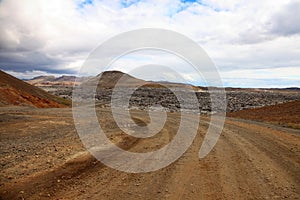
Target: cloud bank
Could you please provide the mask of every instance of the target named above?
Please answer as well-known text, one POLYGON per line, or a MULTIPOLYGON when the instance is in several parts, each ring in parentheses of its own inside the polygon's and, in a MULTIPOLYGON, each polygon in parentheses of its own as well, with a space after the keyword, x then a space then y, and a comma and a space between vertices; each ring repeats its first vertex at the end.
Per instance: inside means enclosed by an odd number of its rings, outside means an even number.
MULTIPOLYGON (((279 87, 300 86, 300 24, 297 20, 300 16, 300 1, 290 1, 268 0, 264 1, 224 0, 214 1, 210 0, 194 1, 167 0, 155 1, 146 0, 140 1, 135 0, 131 1, 69 0, 62 1, 58 0, 47 1, 43 0, 1 0, 0 5, 0 69, 13 73, 20 77, 28 77, 39 72, 43 74, 76 74, 91 51, 108 38, 123 32, 140 28, 164 28, 179 32, 191 38, 203 47, 216 64, 224 81, 225 85, 230 86, 257 87, 279 87)), ((129 70, 132 63, 136 62, 136 60, 125 59, 121 61, 123 71, 129 70)), ((192 83, 197 84, 197 80, 193 78, 192 72, 185 70, 186 75, 192 83)), ((170 65, 174 64, 174 60, 170 60, 170 65)))

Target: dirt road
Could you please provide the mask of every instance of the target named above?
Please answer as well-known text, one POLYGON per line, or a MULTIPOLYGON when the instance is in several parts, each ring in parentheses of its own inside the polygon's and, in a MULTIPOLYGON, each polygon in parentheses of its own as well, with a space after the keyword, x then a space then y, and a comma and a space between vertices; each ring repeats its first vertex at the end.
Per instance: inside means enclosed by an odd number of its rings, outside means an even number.
MULTIPOLYGON (((300 199, 300 131, 256 122, 227 118, 222 134, 217 144, 207 157, 203 159, 198 158, 199 149, 207 129, 209 121, 207 117, 201 118, 200 127, 193 143, 183 156, 175 162, 167 167, 151 173, 133 174, 121 172, 107 167, 92 157, 83 147, 76 133, 73 123, 70 109, 36 109, 14 108, 1 108, 0 114, 1 150, 1 178, 0 195, 2 199, 127 199, 248 199, 300 199)), ((145 152, 160 148, 172 140, 178 126, 179 114, 173 113, 169 115, 165 128, 157 135, 149 139, 141 139, 125 136, 112 121, 109 111, 103 109, 99 118, 99 122, 105 122, 111 140, 123 148, 135 152, 145 152)), ((142 113, 133 113, 137 121, 148 121, 142 113)), ((197 118, 191 114, 191 123, 197 118)))

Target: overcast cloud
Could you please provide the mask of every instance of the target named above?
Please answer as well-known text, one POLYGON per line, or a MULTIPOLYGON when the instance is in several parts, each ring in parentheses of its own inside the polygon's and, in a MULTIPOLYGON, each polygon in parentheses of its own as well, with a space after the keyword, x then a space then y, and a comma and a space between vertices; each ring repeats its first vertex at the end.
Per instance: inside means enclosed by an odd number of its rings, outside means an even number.
MULTIPOLYGON (((32 76, 50 74, 76 74, 91 51, 108 38, 123 32, 140 28, 164 28, 179 32, 198 42, 213 60, 217 66, 226 86, 261 87, 281 87, 300 86, 300 1, 264 0, 223 0, 215 1, 211 0, 193 1, 168 0, 154 1, 136 1, 64 0, 21 0, 1 0, 0 5, 0 68, 20 78, 28 78, 32 76)), ((131 66, 126 67, 126 62, 130 65, 135 60, 126 59, 121 62, 123 71, 129 71, 131 66)), ((193 72, 185 71, 185 77, 189 77, 190 82, 197 84, 197 80, 193 80, 193 72)), ((170 66, 174 61, 170 60, 170 66)))

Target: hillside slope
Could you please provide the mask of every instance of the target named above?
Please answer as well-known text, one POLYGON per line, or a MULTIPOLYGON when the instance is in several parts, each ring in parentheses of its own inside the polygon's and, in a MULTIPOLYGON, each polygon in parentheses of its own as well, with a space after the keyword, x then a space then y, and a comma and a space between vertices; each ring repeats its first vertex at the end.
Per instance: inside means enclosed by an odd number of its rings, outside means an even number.
POLYGON ((232 117, 246 119, 257 121, 260 121, 267 122, 284 126, 295 128, 300 128, 300 100, 296 101, 294 101, 275 105, 271 106, 267 106, 259 108, 251 109, 247 109, 235 112, 229 113, 228 112, 227 116, 232 117))
POLYGON ((122 79, 124 82, 124 84, 119 85, 122 87, 129 87, 133 86, 137 84, 146 84, 147 82, 143 80, 136 78, 128 74, 118 71, 105 71, 98 75, 97 77, 100 77, 100 79, 98 83, 98 87, 103 88, 109 89, 114 88, 118 81, 122 78, 122 79))
POLYGON ((39 88, 31 85, 8 74, 0 70, 0 106, 18 105, 21 106, 31 106, 40 108, 57 107, 64 107, 70 104, 69 102, 59 97, 54 96, 39 88))

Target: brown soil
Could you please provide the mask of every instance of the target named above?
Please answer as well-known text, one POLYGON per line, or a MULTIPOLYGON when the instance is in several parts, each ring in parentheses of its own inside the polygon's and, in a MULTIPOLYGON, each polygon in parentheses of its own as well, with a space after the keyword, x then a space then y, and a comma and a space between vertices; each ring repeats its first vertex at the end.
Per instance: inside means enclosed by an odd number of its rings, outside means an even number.
POLYGON ((22 106, 26 105, 27 106, 31 106, 39 108, 63 107, 70 105, 70 102, 59 97, 57 97, 48 93, 43 90, 31 85, 12 76, 1 71, 0 72, 0 106, 18 105, 22 106))
MULTIPOLYGON (((77 135, 73 123, 71 109, 35 109, 11 107, 0 108, 0 139, 1 147, 0 199, 196 199, 300 199, 300 193, 300 131, 277 126, 230 118, 227 119, 221 137, 211 153, 203 159, 198 159, 198 153, 209 123, 208 118, 203 117, 197 135, 192 145, 182 157, 172 164, 160 170, 149 173, 134 174, 121 172, 105 166, 86 152, 77 135)), ((136 152, 150 151, 159 148, 169 142, 176 133, 179 117, 179 113, 172 113, 168 115, 168 120, 163 130, 152 138, 139 140, 124 135, 112 120, 109 110, 100 108, 99 122, 106 123, 104 127, 112 141, 125 149, 136 152)), ((137 122, 143 121, 147 124, 148 116, 138 111, 133 111, 132 114, 137 122)), ((190 115, 190 123, 193 123, 197 116, 190 115)))
POLYGON ((294 102, 289 102, 281 104, 271 106, 267 106, 259 108, 242 110, 236 112, 228 113, 227 116, 232 117, 246 119, 259 121, 272 123, 293 128, 300 128, 300 101, 292 101, 294 102))

